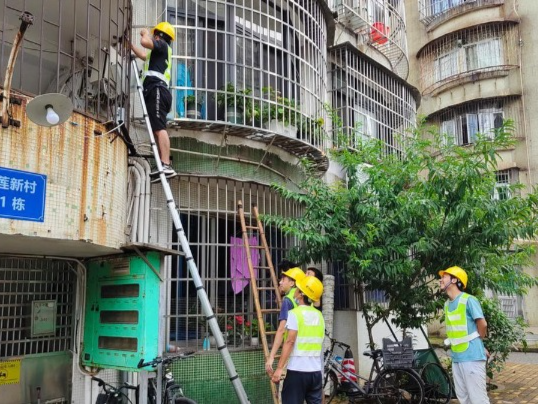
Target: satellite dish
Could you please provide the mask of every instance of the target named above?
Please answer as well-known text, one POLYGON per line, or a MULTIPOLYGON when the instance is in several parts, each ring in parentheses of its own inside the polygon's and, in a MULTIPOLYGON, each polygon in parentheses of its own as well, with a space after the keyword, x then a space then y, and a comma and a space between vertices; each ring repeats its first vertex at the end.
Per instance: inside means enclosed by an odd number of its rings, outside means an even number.
POLYGON ((70 99, 65 95, 58 93, 48 93, 36 97, 27 104, 26 111, 29 119, 36 124, 40 126, 50 127, 62 124, 71 116, 73 110, 73 106, 70 99))

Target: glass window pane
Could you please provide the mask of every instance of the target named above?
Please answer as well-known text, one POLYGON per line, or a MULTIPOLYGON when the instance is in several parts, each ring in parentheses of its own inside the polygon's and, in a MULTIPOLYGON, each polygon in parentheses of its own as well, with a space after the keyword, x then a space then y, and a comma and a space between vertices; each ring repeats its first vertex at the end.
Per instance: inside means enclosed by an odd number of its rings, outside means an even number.
POLYGON ((466 116, 467 130, 467 139, 463 139, 464 143, 464 144, 476 142, 476 135, 479 131, 478 120, 477 114, 467 114, 466 116))

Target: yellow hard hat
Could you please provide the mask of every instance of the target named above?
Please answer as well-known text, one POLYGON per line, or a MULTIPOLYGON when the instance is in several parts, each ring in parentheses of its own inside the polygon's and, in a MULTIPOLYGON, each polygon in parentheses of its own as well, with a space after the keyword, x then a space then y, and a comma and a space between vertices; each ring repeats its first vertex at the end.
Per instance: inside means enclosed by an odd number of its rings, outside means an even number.
POLYGON ((296 286, 298 290, 305 294, 311 301, 316 302, 320 299, 323 293, 323 285, 320 280, 313 276, 305 276, 296 282, 296 286))
POLYGON ((296 282, 300 279, 304 278, 306 276, 304 272, 299 268, 297 267, 293 267, 295 268, 291 268, 284 272, 282 272, 282 275, 284 275, 296 281, 296 282))
POLYGON ((159 31, 164 33, 170 37, 172 41, 175 40, 175 31, 173 27, 170 23, 166 22, 160 22, 160 23, 156 25, 153 29, 153 34, 155 34, 155 31, 159 31))
POLYGON ((468 280, 468 277, 465 271, 461 268, 457 266, 453 266, 449 268, 448 269, 439 271, 439 275, 442 277, 445 273, 449 274, 455 277, 462 282, 464 290, 466 288, 468 280))

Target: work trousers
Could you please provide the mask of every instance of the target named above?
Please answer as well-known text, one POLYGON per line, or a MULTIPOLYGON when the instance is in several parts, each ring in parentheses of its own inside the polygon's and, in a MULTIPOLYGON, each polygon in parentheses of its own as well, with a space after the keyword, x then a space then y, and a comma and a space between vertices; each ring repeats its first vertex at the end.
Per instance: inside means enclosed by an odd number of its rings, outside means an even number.
POLYGON ((489 404, 490 402, 487 394, 486 385, 486 361, 472 361, 468 362, 462 362, 452 363, 452 368, 455 387, 457 397, 461 404, 489 404))
POLYGON ((282 404, 302 404, 306 401, 307 404, 321 404, 323 392, 322 385, 322 371, 312 372, 293 371, 288 369, 284 381, 282 391, 282 404))

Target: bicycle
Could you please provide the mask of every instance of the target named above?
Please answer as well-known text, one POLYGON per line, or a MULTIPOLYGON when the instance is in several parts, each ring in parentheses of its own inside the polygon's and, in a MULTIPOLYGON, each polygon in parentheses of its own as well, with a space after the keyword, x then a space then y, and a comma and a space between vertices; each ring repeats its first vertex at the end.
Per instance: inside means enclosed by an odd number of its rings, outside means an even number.
MULTIPOLYGON (((163 366, 161 383, 162 389, 162 395, 160 403, 165 404, 197 404, 195 400, 185 397, 181 386, 175 382, 172 372, 169 365, 178 360, 184 359, 192 355, 195 352, 187 352, 179 355, 167 357, 158 357, 146 363, 142 358, 138 364, 138 368, 163 366)), ((125 382, 118 387, 112 385, 95 376, 91 379, 97 382, 104 392, 99 394, 95 404, 133 404, 128 395, 128 390, 133 390, 136 392, 135 399, 136 404, 139 404, 139 394, 140 386, 131 385, 125 382)), ((157 404, 158 393, 158 388, 156 378, 150 378, 148 381, 148 387, 147 404, 157 404)))
POLYGON ((432 404, 448 404, 452 397, 452 385, 450 377, 446 371, 437 363, 431 362, 424 365, 419 372, 425 387, 424 386, 425 394, 425 403, 432 404))
MULTIPOLYGON (((192 356, 195 352, 185 352, 178 355, 166 357, 157 357, 148 362, 144 362, 144 359, 140 359, 137 367, 142 368, 150 366, 155 369, 159 366, 162 366, 162 378, 161 382, 162 390, 162 395, 161 404, 198 404, 193 400, 185 397, 181 386, 175 382, 170 366, 174 361, 184 359, 192 356)), ((157 389, 156 378, 149 379, 148 392, 148 404, 157 404, 157 389)))
POLYGON ((339 393, 344 393, 352 404, 356 399, 376 399, 379 404, 406 403, 421 404, 424 399, 424 385, 419 374, 411 368, 385 367, 383 363, 383 350, 379 349, 364 352, 364 355, 374 360, 367 379, 344 368, 338 356, 334 354, 335 347, 346 351, 351 346, 328 336, 331 343, 329 348, 324 352, 324 388, 329 387, 329 399, 325 402, 329 404, 339 393), (359 385, 359 380, 364 381, 363 386, 359 385), (348 384, 347 388, 343 383, 348 384))
POLYGON ((125 404, 132 403, 128 396, 126 392, 128 390, 138 390, 137 386, 135 386, 125 383, 119 387, 115 387, 101 379, 97 377, 93 376, 91 380, 98 382, 98 386, 103 388, 104 394, 102 393, 98 394, 95 404, 125 404))

